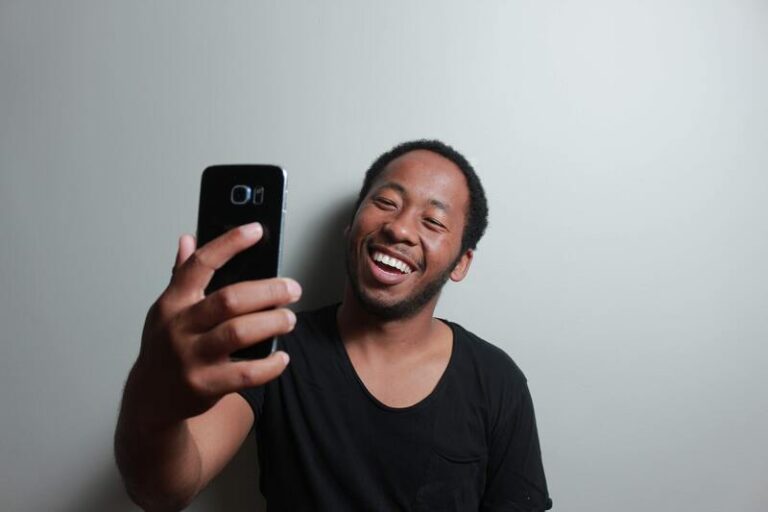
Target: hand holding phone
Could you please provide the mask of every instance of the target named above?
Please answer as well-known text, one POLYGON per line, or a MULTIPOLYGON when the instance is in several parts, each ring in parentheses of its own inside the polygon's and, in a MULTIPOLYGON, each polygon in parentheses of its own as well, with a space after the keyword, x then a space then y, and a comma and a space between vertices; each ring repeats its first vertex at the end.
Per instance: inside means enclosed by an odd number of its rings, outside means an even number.
POLYGON ((186 235, 180 238, 176 263, 170 284, 149 310, 144 328, 140 353, 125 389, 131 388, 131 396, 142 397, 138 403, 146 422, 159 425, 168 424, 206 412, 223 396, 247 387, 262 385, 280 375, 288 362, 287 354, 278 351, 263 359, 248 361, 231 361, 230 354, 234 351, 291 331, 295 324, 295 314, 284 306, 297 301, 301 294, 300 286, 293 279, 275 278, 237 283, 205 295, 204 291, 209 285, 216 269, 221 268, 237 254, 258 243, 264 231, 259 224, 249 224, 231 230, 197 249, 193 237, 186 235))
MULTIPOLYGON (((247 223, 258 222, 262 225, 262 235, 259 242, 234 256, 216 271, 204 293, 209 294, 221 288, 238 282, 258 280, 275 277, 279 274, 286 188, 286 175, 284 170, 274 165, 242 165, 219 165, 207 167, 202 176, 198 220, 198 245, 203 245, 233 228, 247 223)), ((271 340, 244 348, 233 353, 232 359, 257 359, 265 357, 277 350, 277 337, 271 340)))

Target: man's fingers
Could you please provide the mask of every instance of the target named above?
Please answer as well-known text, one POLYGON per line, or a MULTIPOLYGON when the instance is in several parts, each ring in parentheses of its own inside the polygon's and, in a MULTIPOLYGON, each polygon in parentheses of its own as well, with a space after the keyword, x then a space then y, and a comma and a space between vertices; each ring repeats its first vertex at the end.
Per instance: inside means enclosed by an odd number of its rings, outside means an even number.
MULTIPOLYGON (((199 297, 212 278, 214 272, 221 267, 236 254, 256 243, 261 238, 263 230, 259 223, 251 223, 232 229, 189 254, 182 264, 177 268, 171 283, 171 288, 174 292, 199 297)), ((180 243, 179 259, 181 259, 181 241, 180 243)))
POLYGON ((216 360, 225 357, 237 350, 248 347, 254 344, 291 331, 295 327, 296 317, 292 311, 283 308, 242 315, 220 324, 200 337, 197 341, 197 353, 205 359, 216 360))
POLYGON ((192 306, 184 313, 185 323, 199 332, 208 330, 225 321, 239 316, 264 310, 287 305, 295 302, 300 298, 302 291, 300 285, 292 279, 278 278, 256 281, 247 281, 227 286, 218 290, 192 306))
POLYGON ((201 380, 204 384, 206 394, 212 397, 217 397, 249 387, 262 385, 278 377, 285 369, 289 361, 288 355, 284 352, 278 351, 263 359, 252 361, 227 362, 217 365, 208 367, 201 376, 201 380))
POLYGON ((179 239, 178 244, 178 248, 175 265, 174 266, 174 271, 182 265, 196 249, 196 241, 193 235, 187 234, 183 234, 179 239))

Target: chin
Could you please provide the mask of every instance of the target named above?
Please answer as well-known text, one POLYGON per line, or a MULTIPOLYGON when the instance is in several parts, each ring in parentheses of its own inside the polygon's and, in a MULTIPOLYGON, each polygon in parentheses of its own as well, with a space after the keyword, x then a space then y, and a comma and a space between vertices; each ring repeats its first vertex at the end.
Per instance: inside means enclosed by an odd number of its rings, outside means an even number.
POLYGON ((397 320, 410 318, 421 312, 432 301, 438 297, 443 286, 448 280, 450 273, 446 273, 407 297, 397 301, 387 301, 368 292, 352 272, 348 272, 349 283, 356 299, 363 309, 373 316, 385 320, 397 320))
POLYGON ((412 301, 408 300, 392 303, 388 303, 368 297, 363 293, 356 293, 357 299, 365 311, 374 316, 383 320, 396 320, 409 318, 416 315, 424 308, 425 304, 417 304, 412 301))

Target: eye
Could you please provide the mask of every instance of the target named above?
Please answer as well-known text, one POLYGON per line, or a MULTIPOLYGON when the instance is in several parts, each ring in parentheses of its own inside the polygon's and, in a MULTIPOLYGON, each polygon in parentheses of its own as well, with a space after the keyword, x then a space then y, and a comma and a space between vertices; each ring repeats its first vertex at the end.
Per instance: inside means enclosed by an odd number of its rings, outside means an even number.
POLYGON ((433 217, 427 217, 426 219, 425 217, 425 222, 431 227, 437 229, 446 229, 445 225, 443 224, 438 220, 433 217))
POLYGON ((397 207, 397 204, 392 200, 382 196, 377 196, 373 198, 374 205, 375 204, 381 208, 386 209, 393 209, 397 207))

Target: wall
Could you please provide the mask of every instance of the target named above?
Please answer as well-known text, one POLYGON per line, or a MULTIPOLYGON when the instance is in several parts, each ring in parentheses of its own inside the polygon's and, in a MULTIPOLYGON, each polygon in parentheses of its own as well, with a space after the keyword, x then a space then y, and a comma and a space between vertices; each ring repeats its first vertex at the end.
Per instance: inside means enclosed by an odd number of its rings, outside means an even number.
MULTIPOLYGON (((440 312, 503 347, 526 372, 535 399, 545 465, 557 511, 766 510, 768 363, 768 209, 766 205, 768 150, 768 7, 761 1, 682 1, 284 2, 45 2, 4 0, 0 4, 0 428, 0 508, 4 510, 134 510, 122 491, 112 457, 112 435, 123 381, 136 354, 145 310, 167 283, 179 233, 194 231, 200 171, 213 162, 276 162, 291 173, 284 272, 305 282, 307 307, 337 297, 342 223, 363 171, 376 155, 399 141, 417 137, 440 137, 466 153, 480 171, 489 194, 492 221, 467 280, 446 290, 440 312)), ((190 510, 246 510, 260 507, 254 484, 257 472, 252 443, 190 510)))

